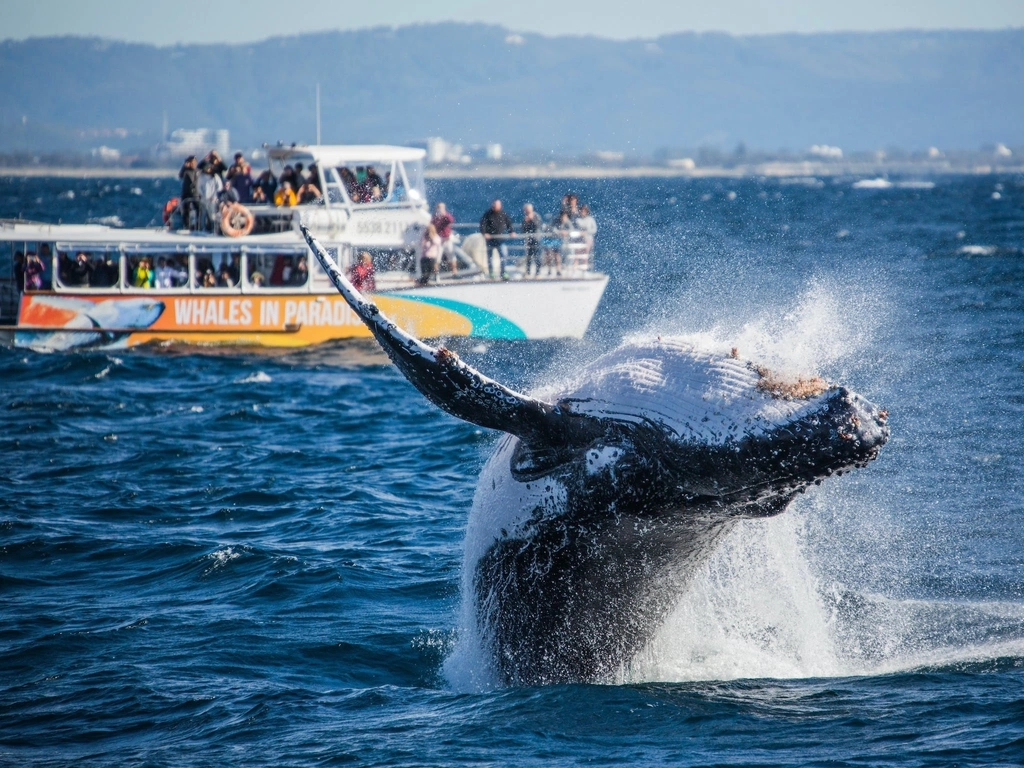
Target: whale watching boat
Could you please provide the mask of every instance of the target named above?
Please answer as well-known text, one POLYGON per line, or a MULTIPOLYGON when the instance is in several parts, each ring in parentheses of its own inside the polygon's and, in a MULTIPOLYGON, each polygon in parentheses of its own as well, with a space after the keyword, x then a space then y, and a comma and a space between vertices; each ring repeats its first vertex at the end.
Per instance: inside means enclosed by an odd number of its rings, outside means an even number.
POLYGON ((592 239, 580 232, 559 232, 562 274, 527 274, 514 255, 539 246, 539 237, 508 236, 505 247, 512 252, 505 265, 489 265, 482 235, 474 234, 457 243, 437 273, 423 277, 417 246, 431 217, 425 192, 422 149, 381 145, 294 145, 267 148, 270 171, 279 179, 285 167, 303 163, 321 194, 311 203, 290 205, 198 201, 187 222, 179 222, 183 207, 169 200, 163 228, 120 228, 91 224, 53 224, 0 220, 0 324, 17 346, 45 350, 132 346, 147 343, 224 344, 291 347, 369 336, 369 331, 338 294, 299 232, 300 224, 310 229, 345 270, 369 260, 375 285, 367 289, 383 312, 411 333, 428 338, 467 336, 488 339, 582 338, 607 285, 607 276, 592 269, 592 239))

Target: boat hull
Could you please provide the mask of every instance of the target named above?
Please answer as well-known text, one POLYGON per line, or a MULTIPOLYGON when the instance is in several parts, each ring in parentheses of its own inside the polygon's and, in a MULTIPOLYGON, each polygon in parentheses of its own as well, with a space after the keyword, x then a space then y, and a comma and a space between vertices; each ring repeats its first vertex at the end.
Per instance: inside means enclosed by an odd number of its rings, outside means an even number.
MULTIPOLYGON (((279 347, 300 347, 335 340, 369 337, 369 331, 337 293, 247 293, 207 291, 190 293, 147 290, 116 294, 93 292, 44 292, 24 294, 20 306, 15 346, 54 351, 88 348, 120 348, 149 343, 221 344, 279 347)), ((505 339, 582 338, 607 285, 607 275, 592 274, 584 278, 452 283, 374 294, 373 299, 386 314, 407 331, 423 338, 466 337, 505 339)))

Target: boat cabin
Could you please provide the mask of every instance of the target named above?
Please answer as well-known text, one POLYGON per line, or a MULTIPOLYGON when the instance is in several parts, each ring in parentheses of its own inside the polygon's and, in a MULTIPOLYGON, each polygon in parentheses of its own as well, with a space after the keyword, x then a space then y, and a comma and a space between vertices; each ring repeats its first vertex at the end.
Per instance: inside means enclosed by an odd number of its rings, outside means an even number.
MULTIPOLYGON (((407 247, 415 244, 422 229, 430 220, 423 170, 425 151, 417 148, 383 145, 293 145, 267 148, 269 170, 281 190, 287 181, 299 199, 295 206, 276 205, 271 202, 247 205, 256 218, 255 232, 294 229, 299 222, 317 232, 343 238, 360 247, 407 247)), ((260 174, 254 169, 253 177, 260 174)))

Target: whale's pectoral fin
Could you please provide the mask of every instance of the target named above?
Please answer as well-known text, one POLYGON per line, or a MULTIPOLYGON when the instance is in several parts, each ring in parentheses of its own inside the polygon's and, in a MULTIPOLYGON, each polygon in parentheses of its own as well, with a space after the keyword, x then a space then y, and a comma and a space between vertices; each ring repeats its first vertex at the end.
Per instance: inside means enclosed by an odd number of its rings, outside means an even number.
POLYGON ((454 416, 477 425, 510 433, 529 443, 544 445, 568 445, 586 443, 603 429, 595 419, 571 413, 568 409, 518 393, 487 377, 462 361, 450 350, 430 346, 399 328, 383 314, 375 304, 360 294, 347 279, 331 256, 310 233, 306 227, 299 225, 314 255, 346 301, 368 327, 395 365, 416 388, 433 403, 454 416))

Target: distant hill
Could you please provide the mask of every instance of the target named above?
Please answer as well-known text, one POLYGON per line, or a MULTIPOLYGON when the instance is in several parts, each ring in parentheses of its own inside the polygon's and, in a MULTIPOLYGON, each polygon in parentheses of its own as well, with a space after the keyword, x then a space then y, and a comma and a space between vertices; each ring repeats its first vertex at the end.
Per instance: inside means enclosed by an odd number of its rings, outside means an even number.
POLYGON ((324 142, 407 142, 435 134, 467 144, 496 141, 514 150, 655 152, 660 147, 716 146, 729 151, 740 142, 759 149, 801 149, 821 142, 852 150, 897 147, 975 148, 986 143, 1024 144, 1024 30, 989 31, 856 33, 736 37, 723 34, 675 34, 648 41, 616 41, 592 37, 513 35, 498 26, 449 23, 273 38, 256 44, 158 47, 73 37, 0 42, 0 151, 116 146, 139 147, 159 141, 164 111, 171 127, 230 128, 233 146, 254 146, 266 141, 312 141, 315 137, 314 84, 321 83, 324 142))

